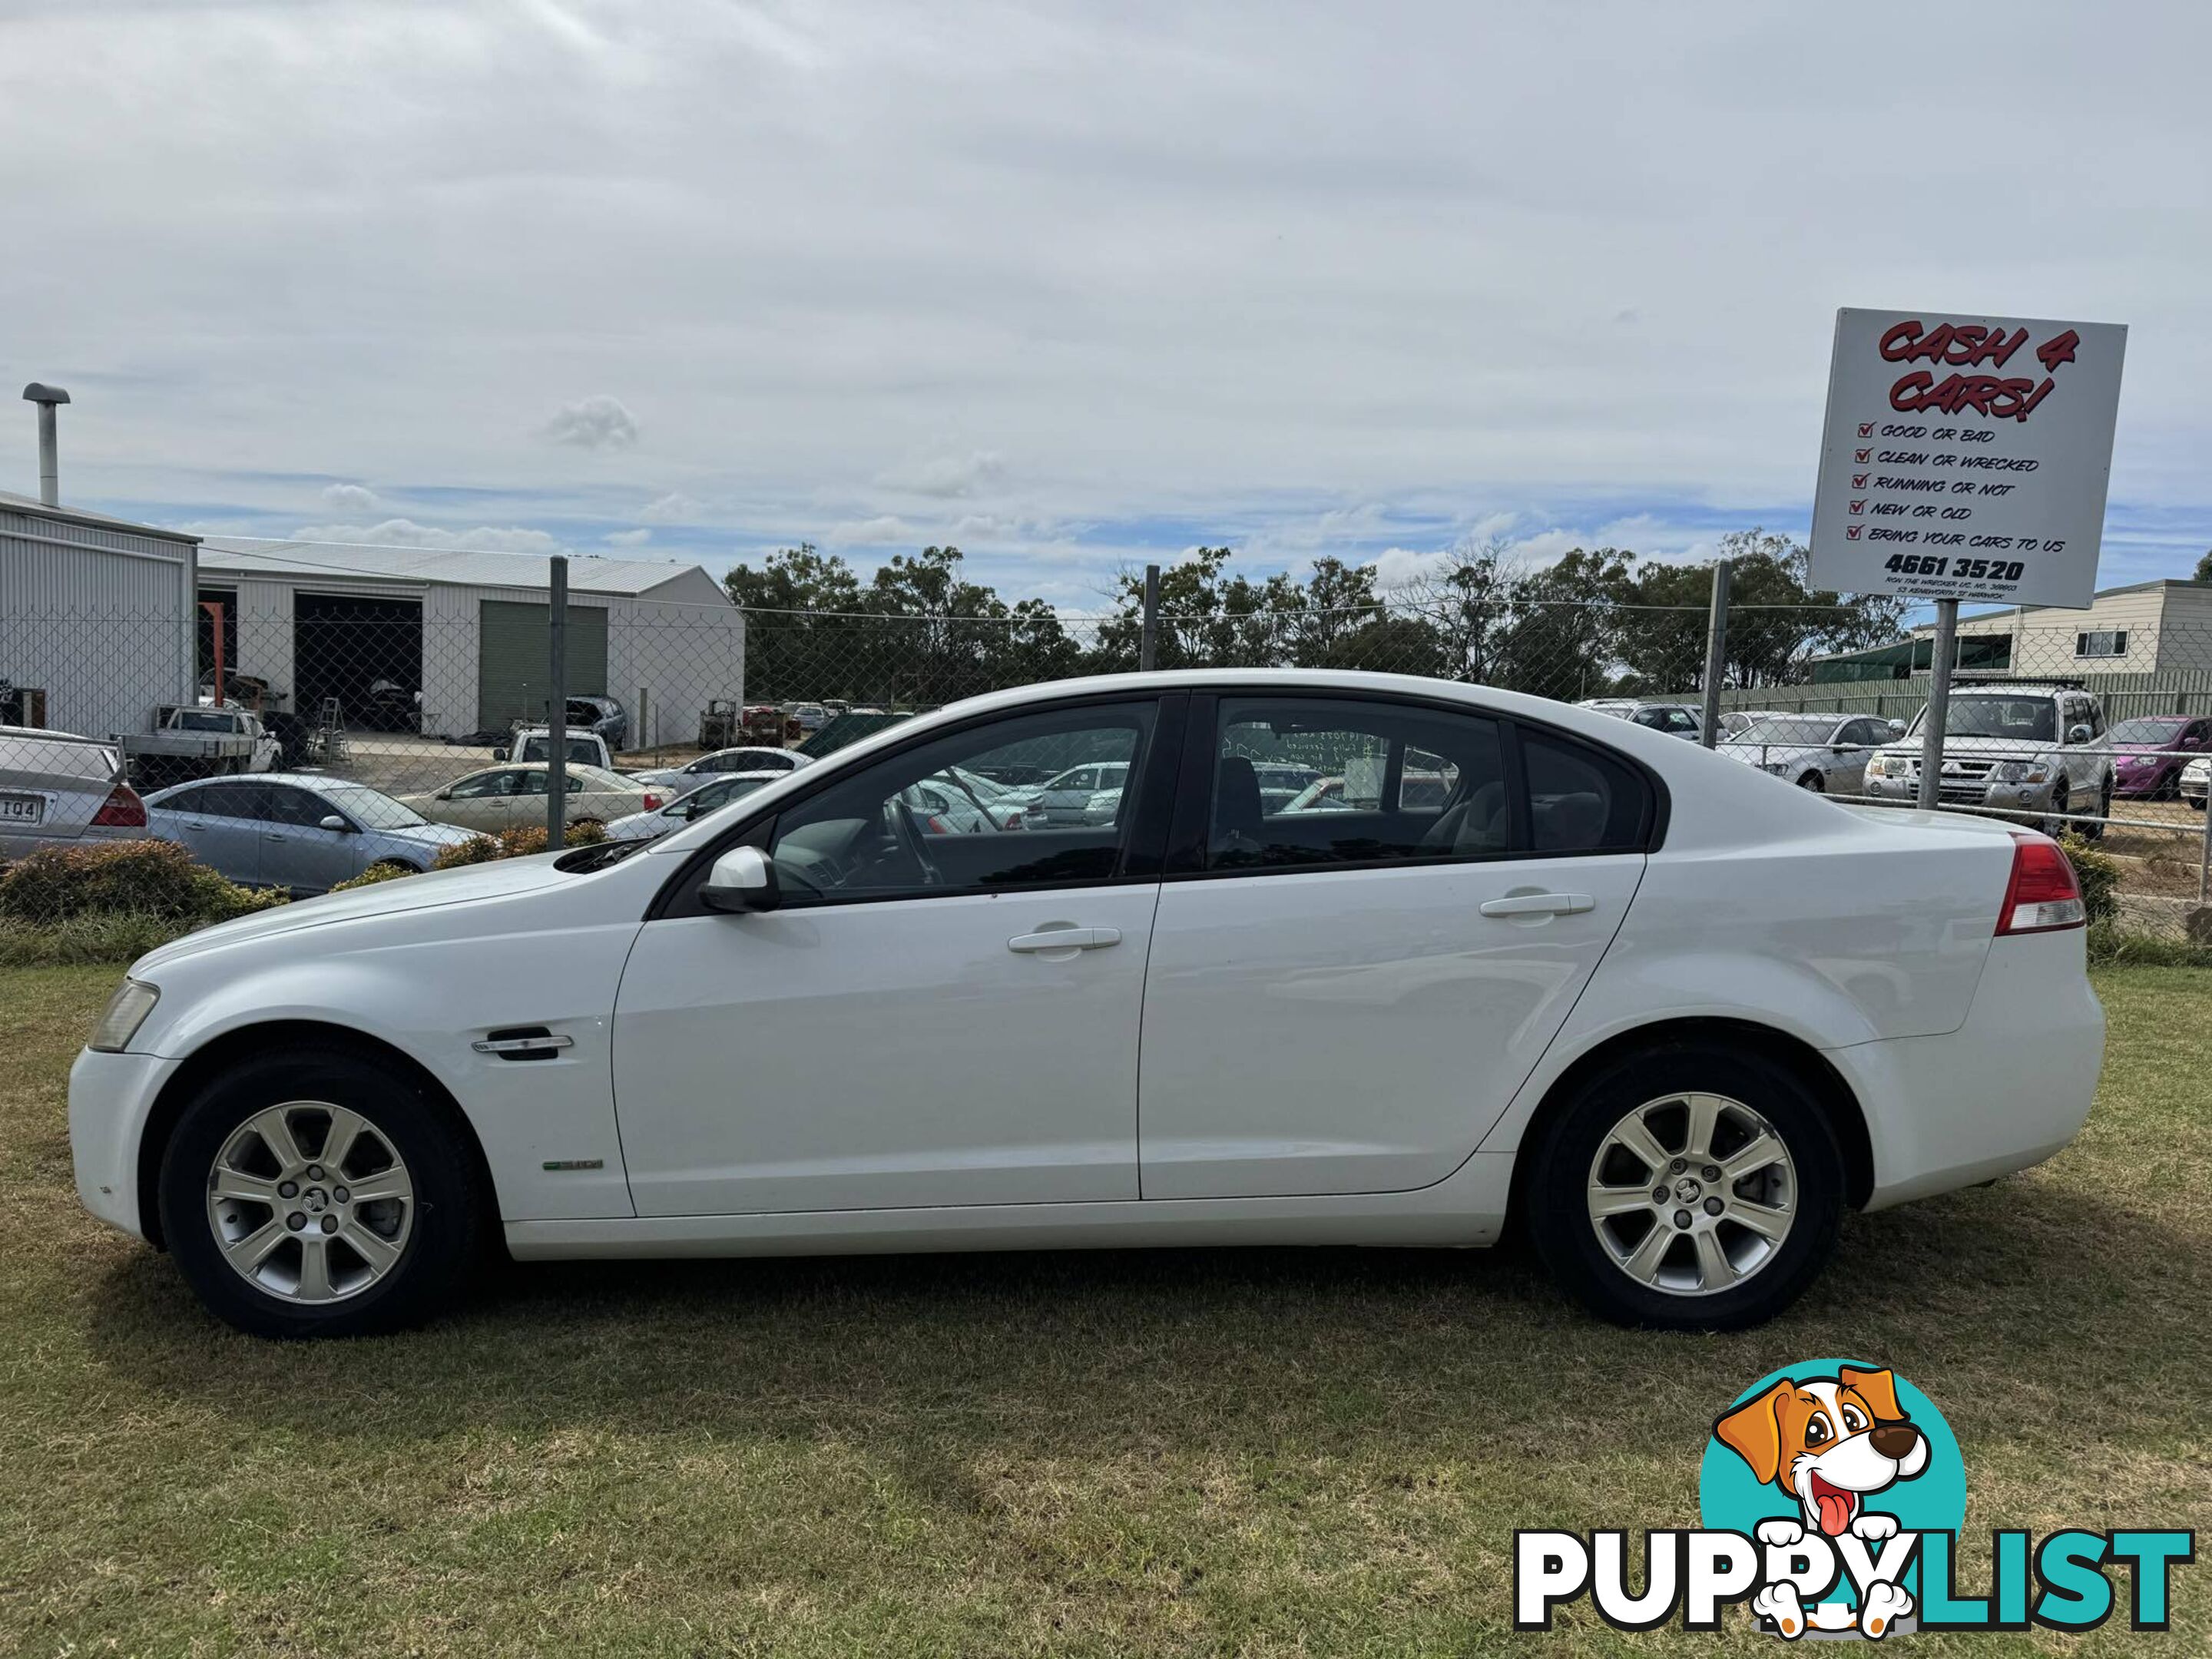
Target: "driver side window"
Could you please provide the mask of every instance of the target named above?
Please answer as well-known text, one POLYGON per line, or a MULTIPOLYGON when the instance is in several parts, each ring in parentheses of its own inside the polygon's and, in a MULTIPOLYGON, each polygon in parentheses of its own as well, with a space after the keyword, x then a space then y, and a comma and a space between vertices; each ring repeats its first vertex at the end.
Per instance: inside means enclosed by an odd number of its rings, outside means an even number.
POLYGON ((1019 715, 947 736, 868 766, 779 815, 769 848, 787 905, 940 896, 1109 880, 1118 874, 1135 817, 1135 798, 1155 718, 1152 702, 1134 702, 1019 715), (1079 791, 1042 786, 1079 768, 1092 771, 1098 787, 1079 791))

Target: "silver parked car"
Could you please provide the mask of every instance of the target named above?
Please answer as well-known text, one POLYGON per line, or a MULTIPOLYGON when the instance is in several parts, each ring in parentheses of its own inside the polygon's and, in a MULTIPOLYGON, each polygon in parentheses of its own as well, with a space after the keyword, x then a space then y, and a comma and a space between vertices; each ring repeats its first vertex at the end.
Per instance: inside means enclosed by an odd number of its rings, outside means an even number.
MULTIPOLYGON (((2057 834, 2070 815, 2108 816, 2116 783, 2113 754, 2100 701, 2075 682, 1979 679, 1952 685, 1945 727, 1939 799, 1942 806, 1984 808, 2038 818, 2047 833, 2057 834)), ((1923 708, 1908 727, 1892 722, 1895 741, 1869 763, 1867 792, 1875 797, 1905 802, 1917 799, 1920 771, 1920 739, 1927 710, 1923 708)), ((2087 820, 2073 825, 2087 838, 2101 837, 2103 823, 2087 820)))
POLYGON ((695 791, 712 777, 741 773, 790 771, 813 763, 814 757, 786 749, 755 745, 726 748, 700 757, 680 766, 639 770, 629 774, 634 781, 651 787, 664 787, 682 794, 695 791))
POLYGON ((125 779, 125 762, 116 746, 87 738, 37 728, 0 726, 0 859, 13 860, 43 848, 142 838, 147 834, 145 805, 125 779))
POLYGON ((1814 713, 1765 714, 1717 746, 1721 753, 1816 793, 1856 795, 1864 792, 1866 767, 1875 750, 1892 739, 1887 722, 1873 717, 1814 713))
POLYGON ((472 831, 429 823, 403 804, 363 785, 311 775, 271 774, 191 781, 158 792, 146 800, 148 834, 184 846, 196 860, 242 885, 285 888, 297 896, 319 893, 381 864, 424 871, 441 848, 471 840, 472 831))

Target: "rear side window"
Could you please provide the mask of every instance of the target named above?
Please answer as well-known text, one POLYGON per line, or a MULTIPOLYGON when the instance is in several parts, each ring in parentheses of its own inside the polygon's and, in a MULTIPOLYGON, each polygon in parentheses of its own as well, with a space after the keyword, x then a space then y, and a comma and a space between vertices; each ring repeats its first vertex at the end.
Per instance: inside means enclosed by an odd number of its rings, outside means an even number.
POLYGON ((1656 808, 1650 787, 1640 774, 1624 762, 1573 740, 1524 729, 1520 743, 1529 799, 1531 849, 1539 854, 1625 852, 1643 850, 1656 808))
POLYGON ((1379 701, 1285 696, 1222 700, 1213 759, 1214 788, 1206 866, 1217 872, 1496 855, 1510 846, 1510 823, 1499 724, 1492 718, 1379 701))

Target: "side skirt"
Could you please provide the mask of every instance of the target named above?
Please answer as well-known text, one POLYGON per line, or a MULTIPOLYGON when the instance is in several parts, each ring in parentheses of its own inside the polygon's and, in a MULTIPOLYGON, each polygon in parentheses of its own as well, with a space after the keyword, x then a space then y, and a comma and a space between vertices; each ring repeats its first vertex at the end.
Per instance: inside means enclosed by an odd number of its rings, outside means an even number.
POLYGON ((1504 1222, 1514 1160, 1512 1153, 1477 1153, 1444 1182, 1407 1194, 1152 1200, 509 1222, 503 1227, 508 1250, 518 1260, 750 1256, 1238 1245, 1486 1246, 1496 1243, 1504 1222))

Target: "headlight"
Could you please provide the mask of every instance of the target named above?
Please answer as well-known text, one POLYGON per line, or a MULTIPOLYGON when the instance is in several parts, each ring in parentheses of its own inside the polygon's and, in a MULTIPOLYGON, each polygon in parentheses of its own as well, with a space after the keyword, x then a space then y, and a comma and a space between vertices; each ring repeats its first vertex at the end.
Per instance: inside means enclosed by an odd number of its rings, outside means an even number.
MULTIPOLYGON (((1878 754, 1870 758, 1867 769, 1867 775, 1873 777, 1882 777, 1889 775, 1893 757, 1878 754)), ((1900 773, 1902 772, 1902 762, 1896 762, 1900 773)))
POLYGON ((2042 783, 2051 776, 2051 768, 2047 763, 2030 763, 2017 761, 2009 761, 1998 763, 1992 775, 1997 781, 2010 783, 2042 783))
POLYGON ((126 978, 118 988, 93 1030, 88 1047, 101 1053, 123 1053, 155 1007, 160 994, 155 986, 126 978))

